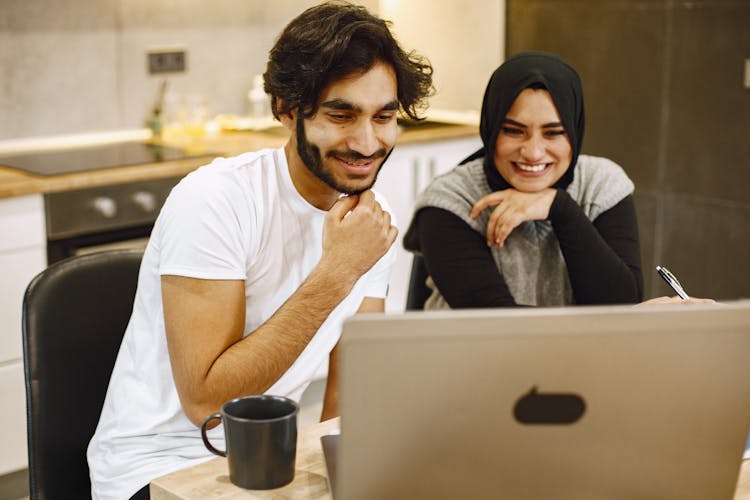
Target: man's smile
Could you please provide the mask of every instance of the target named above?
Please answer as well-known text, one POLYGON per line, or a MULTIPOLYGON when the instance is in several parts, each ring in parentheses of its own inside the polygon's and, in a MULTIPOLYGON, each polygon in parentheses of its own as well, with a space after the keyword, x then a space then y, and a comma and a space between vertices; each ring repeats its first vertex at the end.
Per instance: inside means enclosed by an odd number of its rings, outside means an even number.
POLYGON ((332 152, 326 155, 334 159, 348 171, 351 173, 359 175, 366 175, 374 168, 381 163, 381 159, 385 156, 385 150, 381 150, 370 156, 365 157, 354 152, 343 154, 345 153, 340 153, 332 152))

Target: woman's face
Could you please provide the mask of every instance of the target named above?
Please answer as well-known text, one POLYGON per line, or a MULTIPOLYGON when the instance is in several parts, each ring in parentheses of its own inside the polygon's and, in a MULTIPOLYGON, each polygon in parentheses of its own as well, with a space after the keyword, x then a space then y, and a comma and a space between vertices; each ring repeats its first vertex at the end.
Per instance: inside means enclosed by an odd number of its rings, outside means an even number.
POLYGON ((548 90, 528 88, 520 93, 507 113, 500 130, 495 147, 494 158, 495 165, 501 175, 513 188, 523 192, 537 192, 551 186, 563 176, 569 167, 572 157, 572 147, 548 90))

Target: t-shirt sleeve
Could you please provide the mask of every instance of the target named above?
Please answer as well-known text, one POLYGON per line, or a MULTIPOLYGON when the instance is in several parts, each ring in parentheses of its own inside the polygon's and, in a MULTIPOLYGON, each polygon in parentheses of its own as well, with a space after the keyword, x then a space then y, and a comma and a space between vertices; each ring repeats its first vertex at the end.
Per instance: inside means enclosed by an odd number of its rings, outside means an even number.
POLYGON ((159 275, 177 275, 195 278, 225 280, 246 278, 246 246, 250 240, 249 227, 250 211, 239 183, 233 182, 229 174, 210 175, 197 171, 184 179, 172 190, 163 207, 154 230, 160 256, 159 275))
POLYGON ((374 298, 385 298, 387 295, 392 268, 396 258, 396 243, 394 243, 388 251, 367 273, 367 284, 365 290, 364 296, 374 298))

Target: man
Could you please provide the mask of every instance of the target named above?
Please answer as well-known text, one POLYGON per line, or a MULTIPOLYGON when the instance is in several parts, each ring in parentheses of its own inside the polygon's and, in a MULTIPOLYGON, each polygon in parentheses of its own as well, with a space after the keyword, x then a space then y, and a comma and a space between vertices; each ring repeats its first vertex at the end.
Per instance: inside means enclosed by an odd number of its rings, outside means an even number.
MULTIPOLYGON (((100 421, 88 450, 93 496, 100 499, 147 498, 150 479, 210 459, 196 426, 228 400, 245 394, 270 393, 298 400, 321 364, 329 357, 329 370, 322 419, 337 415, 337 378, 336 347, 343 319, 358 311, 383 311, 397 231, 385 207, 370 189, 396 140, 399 108, 414 118, 431 90, 431 68, 426 61, 402 51, 382 20, 351 4, 329 3, 308 9, 287 26, 272 49, 264 79, 275 116, 293 133, 284 148, 247 153, 234 158, 219 159, 187 176, 171 193, 157 221, 143 259, 133 314, 116 362, 100 421)), ((212 429, 211 440, 224 438, 219 429, 212 429)))

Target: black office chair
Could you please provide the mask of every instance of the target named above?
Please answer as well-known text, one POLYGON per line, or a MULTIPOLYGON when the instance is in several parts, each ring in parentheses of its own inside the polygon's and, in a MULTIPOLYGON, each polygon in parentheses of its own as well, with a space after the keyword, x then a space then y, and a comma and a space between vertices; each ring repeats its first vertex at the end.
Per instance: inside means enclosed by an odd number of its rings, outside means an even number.
POLYGON ((73 257, 53 264, 33 279, 28 286, 24 296, 22 330, 26 395, 30 494, 32 500, 90 498, 90 483, 86 449, 96 427, 117 353, 132 310, 139 269, 143 253, 136 250, 118 250, 73 257))
POLYGON ((424 258, 420 255, 414 254, 412 264, 409 283, 407 293, 407 297, 406 310, 423 310, 425 302, 431 294, 431 290, 426 286, 425 281, 429 274, 425 265, 424 258))

